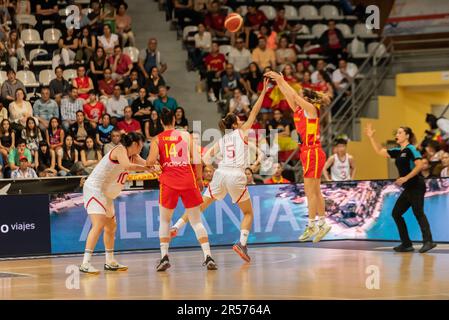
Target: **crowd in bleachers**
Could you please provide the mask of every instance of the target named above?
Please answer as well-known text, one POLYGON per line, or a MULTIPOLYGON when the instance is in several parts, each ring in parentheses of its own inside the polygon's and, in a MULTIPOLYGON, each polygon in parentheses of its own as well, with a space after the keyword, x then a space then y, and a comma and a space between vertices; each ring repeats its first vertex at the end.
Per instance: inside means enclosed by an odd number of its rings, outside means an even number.
POLYGON ((168 67, 157 47, 157 38, 149 39, 147 48, 139 49, 135 47, 135 38, 132 28, 132 19, 127 13, 128 4, 122 0, 59 1, 53 0, 0 0, 0 82, 1 88, 0 111, 0 175, 6 178, 26 178, 77 175, 88 175, 103 156, 119 143, 122 134, 134 131, 143 133, 147 140, 142 154, 144 158, 148 152, 151 139, 163 130, 159 117, 162 108, 168 108, 176 112, 176 127, 188 130, 188 123, 184 110, 168 92, 168 87, 162 75, 168 67), (73 20, 68 5, 78 5, 80 15, 73 20), (72 19, 71 23, 66 24, 66 19, 72 19))

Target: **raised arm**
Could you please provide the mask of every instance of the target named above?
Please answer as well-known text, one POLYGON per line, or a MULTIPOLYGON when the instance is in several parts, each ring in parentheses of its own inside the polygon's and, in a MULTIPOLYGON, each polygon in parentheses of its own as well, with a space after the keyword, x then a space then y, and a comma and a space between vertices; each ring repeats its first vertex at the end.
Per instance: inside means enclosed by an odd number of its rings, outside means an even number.
POLYGON ((371 123, 368 123, 365 129, 365 132, 369 139, 373 149, 377 154, 386 158, 390 158, 389 153, 388 155, 387 149, 382 147, 376 140, 375 142, 374 135, 376 130, 373 128, 371 123))
POLYGON ((242 125, 241 130, 245 131, 251 128, 253 124, 256 119, 257 115, 261 109, 264 98, 265 95, 268 88, 269 80, 268 78, 265 78, 263 88, 261 93, 253 107, 246 122, 242 125))
POLYGON ((146 165, 148 166, 152 166, 155 165, 158 159, 159 154, 158 143, 158 139, 155 138, 151 140, 150 152, 146 161, 146 165))

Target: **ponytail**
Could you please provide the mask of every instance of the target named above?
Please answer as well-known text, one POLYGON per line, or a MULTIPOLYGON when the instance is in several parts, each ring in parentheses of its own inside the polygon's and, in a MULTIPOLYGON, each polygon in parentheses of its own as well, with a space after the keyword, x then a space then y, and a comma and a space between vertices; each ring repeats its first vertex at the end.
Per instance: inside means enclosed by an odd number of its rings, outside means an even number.
POLYGON ((219 127, 223 132, 228 129, 232 129, 232 127, 237 121, 237 117, 235 114, 229 113, 219 122, 219 127))
POLYGON ((143 142, 145 141, 144 136, 140 133, 135 132, 131 132, 127 134, 123 134, 121 140, 121 144, 126 147, 130 147, 131 146, 133 142, 140 143, 138 142, 143 142))
POLYGON ((170 109, 164 107, 161 112, 161 115, 160 115, 162 123, 164 126, 168 126, 173 124, 174 114, 172 110, 168 110, 170 109))

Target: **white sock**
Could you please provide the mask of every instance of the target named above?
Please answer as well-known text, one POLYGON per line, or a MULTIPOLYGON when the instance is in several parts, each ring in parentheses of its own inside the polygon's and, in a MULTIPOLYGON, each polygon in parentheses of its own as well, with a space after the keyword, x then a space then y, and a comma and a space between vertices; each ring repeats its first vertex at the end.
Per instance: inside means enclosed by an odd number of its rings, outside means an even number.
POLYGON ((203 249, 204 259, 208 258, 207 257, 207 256, 211 256, 211 252, 209 242, 206 242, 204 243, 201 244, 202 251, 203 249))
POLYGON ((161 254, 161 258, 162 258, 166 255, 168 255, 169 243, 160 243, 161 254))
POLYGON ((246 246, 249 234, 249 230, 241 230, 240 237, 240 243, 243 245, 241 246, 246 246))
POLYGON ((82 264, 89 264, 91 259, 92 254, 92 250, 86 249, 84 253, 83 260, 82 264))
POLYGON ((107 249, 105 250, 106 262, 107 264, 112 263, 110 262, 114 261, 114 250, 112 249, 107 249))
POLYGON ((325 216, 320 216, 318 222, 318 226, 324 226, 326 221, 325 220, 325 216))
POLYGON ((185 219, 180 218, 175 224, 175 225, 172 226, 176 228, 178 229, 178 230, 182 228, 186 223, 184 220, 185 219))
POLYGON ((313 227, 315 226, 315 219, 313 219, 309 218, 308 221, 308 226, 313 227))

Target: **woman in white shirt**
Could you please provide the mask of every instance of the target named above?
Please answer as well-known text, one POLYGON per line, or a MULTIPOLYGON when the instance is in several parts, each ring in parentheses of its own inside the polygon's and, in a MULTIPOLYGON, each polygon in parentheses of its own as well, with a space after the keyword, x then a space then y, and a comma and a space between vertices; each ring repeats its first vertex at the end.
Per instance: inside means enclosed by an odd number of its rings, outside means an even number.
POLYGON ((22 128, 26 127, 27 118, 33 116, 33 112, 31 104, 25 100, 26 95, 23 89, 20 88, 15 91, 15 100, 9 104, 9 120, 13 123, 20 125, 22 128))
POLYGON ((5 43, 8 54, 9 64, 16 73, 19 63, 27 68, 28 68, 28 63, 26 59, 23 41, 18 38, 18 34, 16 30, 12 30, 10 33, 9 38, 5 43))
POLYGON ((195 47, 194 49, 189 51, 189 55, 192 62, 192 68, 197 69, 203 64, 203 60, 205 56, 209 53, 211 49, 212 39, 210 32, 206 31, 204 24, 199 24, 198 29, 198 33, 194 35, 195 47))
POLYGON ((119 40, 118 35, 111 32, 111 29, 109 25, 105 24, 103 28, 104 33, 102 36, 98 37, 98 45, 102 47, 105 51, 108 57, 112 55, 114 50, 114 46, 119 45, 119 40))

